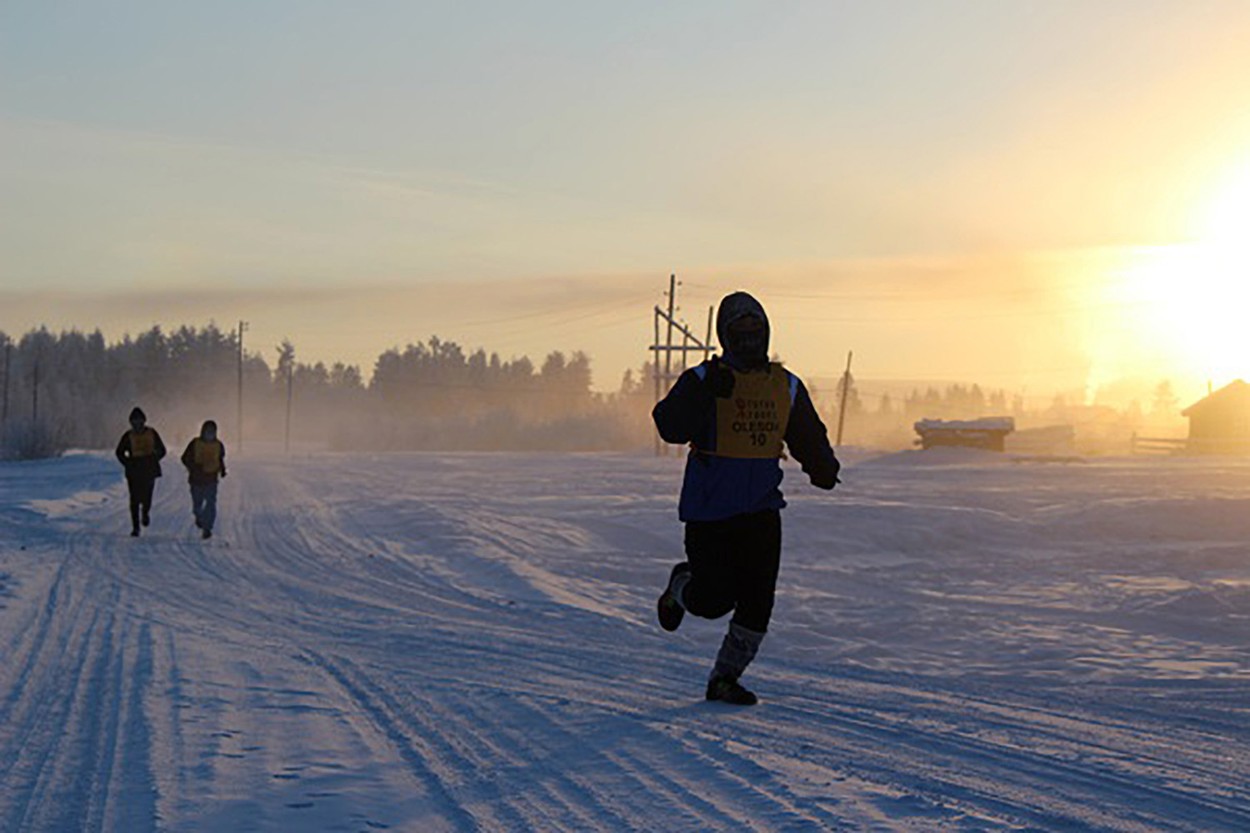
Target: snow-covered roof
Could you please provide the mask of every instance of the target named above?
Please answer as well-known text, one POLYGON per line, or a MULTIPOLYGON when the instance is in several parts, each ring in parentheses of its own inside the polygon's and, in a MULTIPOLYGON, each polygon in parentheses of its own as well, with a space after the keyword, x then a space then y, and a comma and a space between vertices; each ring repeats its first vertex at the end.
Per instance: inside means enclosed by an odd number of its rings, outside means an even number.
POLYGON ((914 427, 917 432, 923 434, 928 432, 943 431, 962 431, 995 432, 1009 433, 1015 430, 1013 417, 989 417, 972 420, 953 420, 923 419, 915 423, 914 427))

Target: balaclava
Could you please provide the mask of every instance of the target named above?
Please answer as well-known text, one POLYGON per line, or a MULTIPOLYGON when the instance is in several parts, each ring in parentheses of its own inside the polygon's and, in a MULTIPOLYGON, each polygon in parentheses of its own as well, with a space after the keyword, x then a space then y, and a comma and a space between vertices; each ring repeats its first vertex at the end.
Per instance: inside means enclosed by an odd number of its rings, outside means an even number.
POLYGON ((727 359, 745 369, 759 368, 767 365, 769 352, 770 330, 768 319, 763 307, 754 297, 742 290, 730 294, 721 301, 717 316, 717 334, 727 359), (745 317, 755 317, 763 324, 763 328, 753 334, 734 334, 730 329, 733 323, 745 317))

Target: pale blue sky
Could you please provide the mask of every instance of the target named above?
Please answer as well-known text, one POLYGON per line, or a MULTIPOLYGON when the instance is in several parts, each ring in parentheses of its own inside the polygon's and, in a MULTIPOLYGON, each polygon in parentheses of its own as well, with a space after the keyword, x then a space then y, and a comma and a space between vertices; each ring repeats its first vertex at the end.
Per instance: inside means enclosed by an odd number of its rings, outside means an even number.
MULTIPOLYGON (((1233 157, 1250 147, 1250 2, 1108 2, 645 3, 361 2, 8 2, 0 16, 0 291, 26 294, 28 316, 38 291, 176 293, 212 288, 243 292, 305 288, 453 286, 479 282, 562 280, 570 300, 594 281, 628 286, 621 298, 647 293, 671 271, 756 278, 852 258, 969 257, 1173 242, 1186 237, 1188 217, 1233 157)), ((412 339, 434 326, 447 336, 482 340, 452 293, 437 317, 414 309, 412 339)), ((610 342, 567 345, 623 357, 625 329, 610 342)), ((29 323, 0 315, 0 329, 21 329, 29 323)), ((829 290, 829 267, 808 277, 829 290)), ((284 332, 312 340, 288 317, 284 332)), ((362 357, 390 345, 360 342, 362 357)), ((901 373, 907 362, 881 347, 901 373)), ((537 336, 517 349, 540 350, 537 336)))

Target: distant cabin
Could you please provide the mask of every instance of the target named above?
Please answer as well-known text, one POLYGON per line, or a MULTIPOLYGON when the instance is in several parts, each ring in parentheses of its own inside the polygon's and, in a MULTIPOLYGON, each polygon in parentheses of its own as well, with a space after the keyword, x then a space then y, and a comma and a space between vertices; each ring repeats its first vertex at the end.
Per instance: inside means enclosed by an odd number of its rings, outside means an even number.
POLYGON ((1189 419, 1189 432, 1187 450, 1191 452, 1223 454, 1236 453, 1250 453, 1250 385, 1239 379, 1183 410, 1181 414, 1189 419))
POLYGON ((931 419, 920 420, 913 425, 920 439, 916 442, 924 449, 943 447, 967 447, 1002 452, 1004 449, 1006 436, 1015 430, 1014 419, 1010 417, 997 417, 972 420, 951 421, 931 419))

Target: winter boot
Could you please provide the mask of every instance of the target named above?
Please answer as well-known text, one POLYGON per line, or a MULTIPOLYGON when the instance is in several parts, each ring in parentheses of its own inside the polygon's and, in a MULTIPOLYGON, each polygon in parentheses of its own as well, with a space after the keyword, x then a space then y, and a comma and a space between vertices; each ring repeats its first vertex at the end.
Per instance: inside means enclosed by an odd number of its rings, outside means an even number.
POLYGON ((203 528, 201 535, 202 539, 206 540, 211 538, 212 534, 211 530, 207 528, 203 528))
POLYGON ((709 680, 706 692, 706 700, 723 702, 734 705, 752 706, 758 702, 757 696, 752 692, 741 685, 736 678, 728 676, 714 676, 709 680))
POLYGON ((131 537, 140 537, 140 530, 138 526, 134 526, 132 529, 131 534, 130 532, 131 537))
POLYGON ((146 527, 150 526, 151 521, 150 516, 150 512, 149 508, 145 506, 142 511, 142 525, 146 527))
POLYGON ((685 615, 685 611, 682 601, 682 592, 690 580, 691 570, 688 563, 683 562, 674 566, 670 574, 668 585, 657 601, 657 614, 660 625, 666 631, 675 631, 680 625, 685 615))

